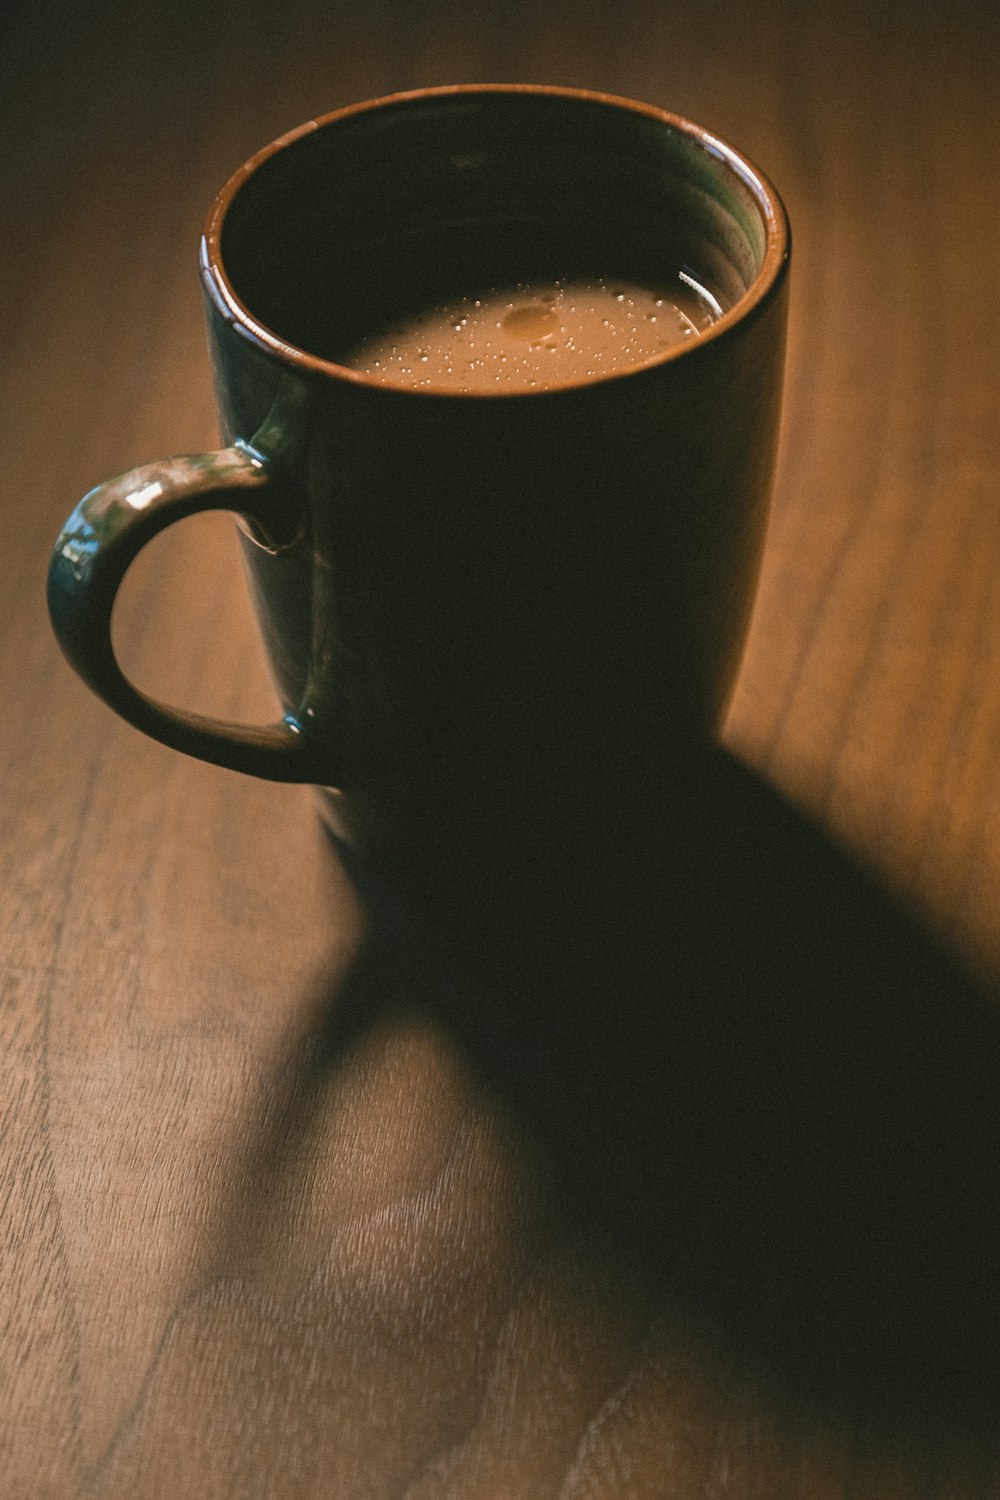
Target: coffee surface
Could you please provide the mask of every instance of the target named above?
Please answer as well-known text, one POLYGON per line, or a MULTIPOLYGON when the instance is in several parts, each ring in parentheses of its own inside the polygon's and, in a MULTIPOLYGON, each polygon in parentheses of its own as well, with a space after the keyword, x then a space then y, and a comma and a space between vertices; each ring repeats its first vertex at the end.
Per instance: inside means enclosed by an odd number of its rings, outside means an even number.
POLYGON ((387 328, 354 350, 344 363, 387 384, 468 391, 522 391, 595 379, 651 362, 671 347, 699 337, 721 312, 715 300, 690 278, 679 278, 667 288, 652 289, 621 280, 556 280, 546 283, 520 283, 456 299, 387 328))

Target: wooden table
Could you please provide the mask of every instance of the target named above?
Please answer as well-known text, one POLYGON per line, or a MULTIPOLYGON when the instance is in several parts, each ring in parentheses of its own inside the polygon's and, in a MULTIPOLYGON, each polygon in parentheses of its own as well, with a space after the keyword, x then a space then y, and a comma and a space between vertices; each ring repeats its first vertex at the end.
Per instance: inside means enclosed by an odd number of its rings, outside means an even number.
MULTIPOLYGON (((986 1497, 1000 1492, 1000 1131, 997 979, 1000 972, 1000 423, 998 29, 986 2, 800 6, 796 0, 478 4, 449 0, 169 6, 98 0, 57 20, 42 9, 14 21, 0 57, 3 457, 0 1015, 0 1493, 12 1500, 508 1498, 810 1500, 986 1497), (741 145, 780 185, 795 227, 794 297, 782 452, 759 604, 726 738, 665 850, 647 849, 644 879, 605 849, 538 908, 532 936, 475 966, 466 951, 428 952, 427 934, 368 920, 302 789, 268 786, 182 759, 133 733, 90 697, 58 656, 43 610, 43 571, 62 518, 90 485, 138 462, 216 443, 194 263, 202 210, 233 167, 280 130, 342 103, 424 83, 513 79, 579 84, 642 97, 702 120, 741 145)), ((147 688, 204 711, 265 719, 272 710, 227 522, 202 517, 162 538, 138 564, 121 608, 122 657, 147 688)))

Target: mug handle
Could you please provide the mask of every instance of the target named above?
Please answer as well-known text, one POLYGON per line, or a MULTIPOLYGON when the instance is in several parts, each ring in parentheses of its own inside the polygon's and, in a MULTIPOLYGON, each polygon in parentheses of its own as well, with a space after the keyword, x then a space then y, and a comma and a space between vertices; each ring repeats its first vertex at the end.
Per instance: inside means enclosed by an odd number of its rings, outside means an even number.
POLYGON ((330 775, 307 713, 286 713, 282 721, 269 727, 241 726, 173 708, 141 693, 123 674, 114 654, 110 627, 115 600, 126 571, 142 547, 169 524, 204 510, 231 510, 248 520, 265 539, 279 545, 288 526, 287 493, 262 459, 250 447, 239 445, 213 453, 168 459, 140 467, 94 488, 81 500, 55 545, 48 574, 48 604, 55 635, 68 661, 88 686, 127 722, 167 746, 214 764, 273 781, 324 783, 330 775))

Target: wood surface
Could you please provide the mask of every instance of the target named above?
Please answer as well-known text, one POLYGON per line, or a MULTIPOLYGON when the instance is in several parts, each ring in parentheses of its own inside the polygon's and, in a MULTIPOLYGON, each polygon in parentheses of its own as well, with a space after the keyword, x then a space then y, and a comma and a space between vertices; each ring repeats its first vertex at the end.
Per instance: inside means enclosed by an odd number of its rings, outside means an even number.
MULTIPOLYGON (((751 1500, 971 1500, 1000 1494, 1000 762, 1000 325, 997 321, 1000 31, 988 5, 612 0, 516 7, 454 0, 141 5, 100 0, 9 14, 0 59, 0 410, 3 414, 0 624, 0 1494, 11 1500, 433 1500, 751 1500), (66 513, 89 486, 134 464, 216 443, 194 261, 202 215, 216 188, 247 155, 280 131, 340 104, 424 83, 546 81, 623 92, 685 113, 735 140, 779 185, 794 224, 793 308, 781 457, 759 603, 723 750, 708 759, 666 846, 577 835, 572 871, 551 851, 522 943, 470 931, 445 937, 364 909, 304 790, 265 785, 185 760, 135 734, 90 697, 58 656, 43 610, 46 557, 66 513)), ((147 689, 208 712, 266 721, 273 710, 227 521, 209 516, 175 529, 137 563, 119 613, 122 658, 147 689)))

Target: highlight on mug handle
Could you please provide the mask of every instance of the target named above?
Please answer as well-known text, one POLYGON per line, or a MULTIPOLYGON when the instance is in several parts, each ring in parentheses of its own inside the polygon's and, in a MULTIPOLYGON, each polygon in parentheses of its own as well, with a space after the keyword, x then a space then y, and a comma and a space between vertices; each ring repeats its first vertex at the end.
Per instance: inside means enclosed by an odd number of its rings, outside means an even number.
POLYGON ((54 548, 48 576, 48 606, 56 637, 68 661, 88 686, 126 721, 167 746, 214 764, 273 781, 322 782, 330 777, 321 767, 321 748, 312 735, 307 716, 289 714, 271 727, 241 726, 170 707, 141 693, 121 672, 112 646, 111 623, 116 595, 129 566, 143 546, 168 525, 204 510, 231 510, 251 522, 264 537, 280 538, 283 512, 281 484, 264 461, 250 447, 239 445, 213 453, 162 460, 136 469, 96 487, 85 496, 68 521, 54 548))

